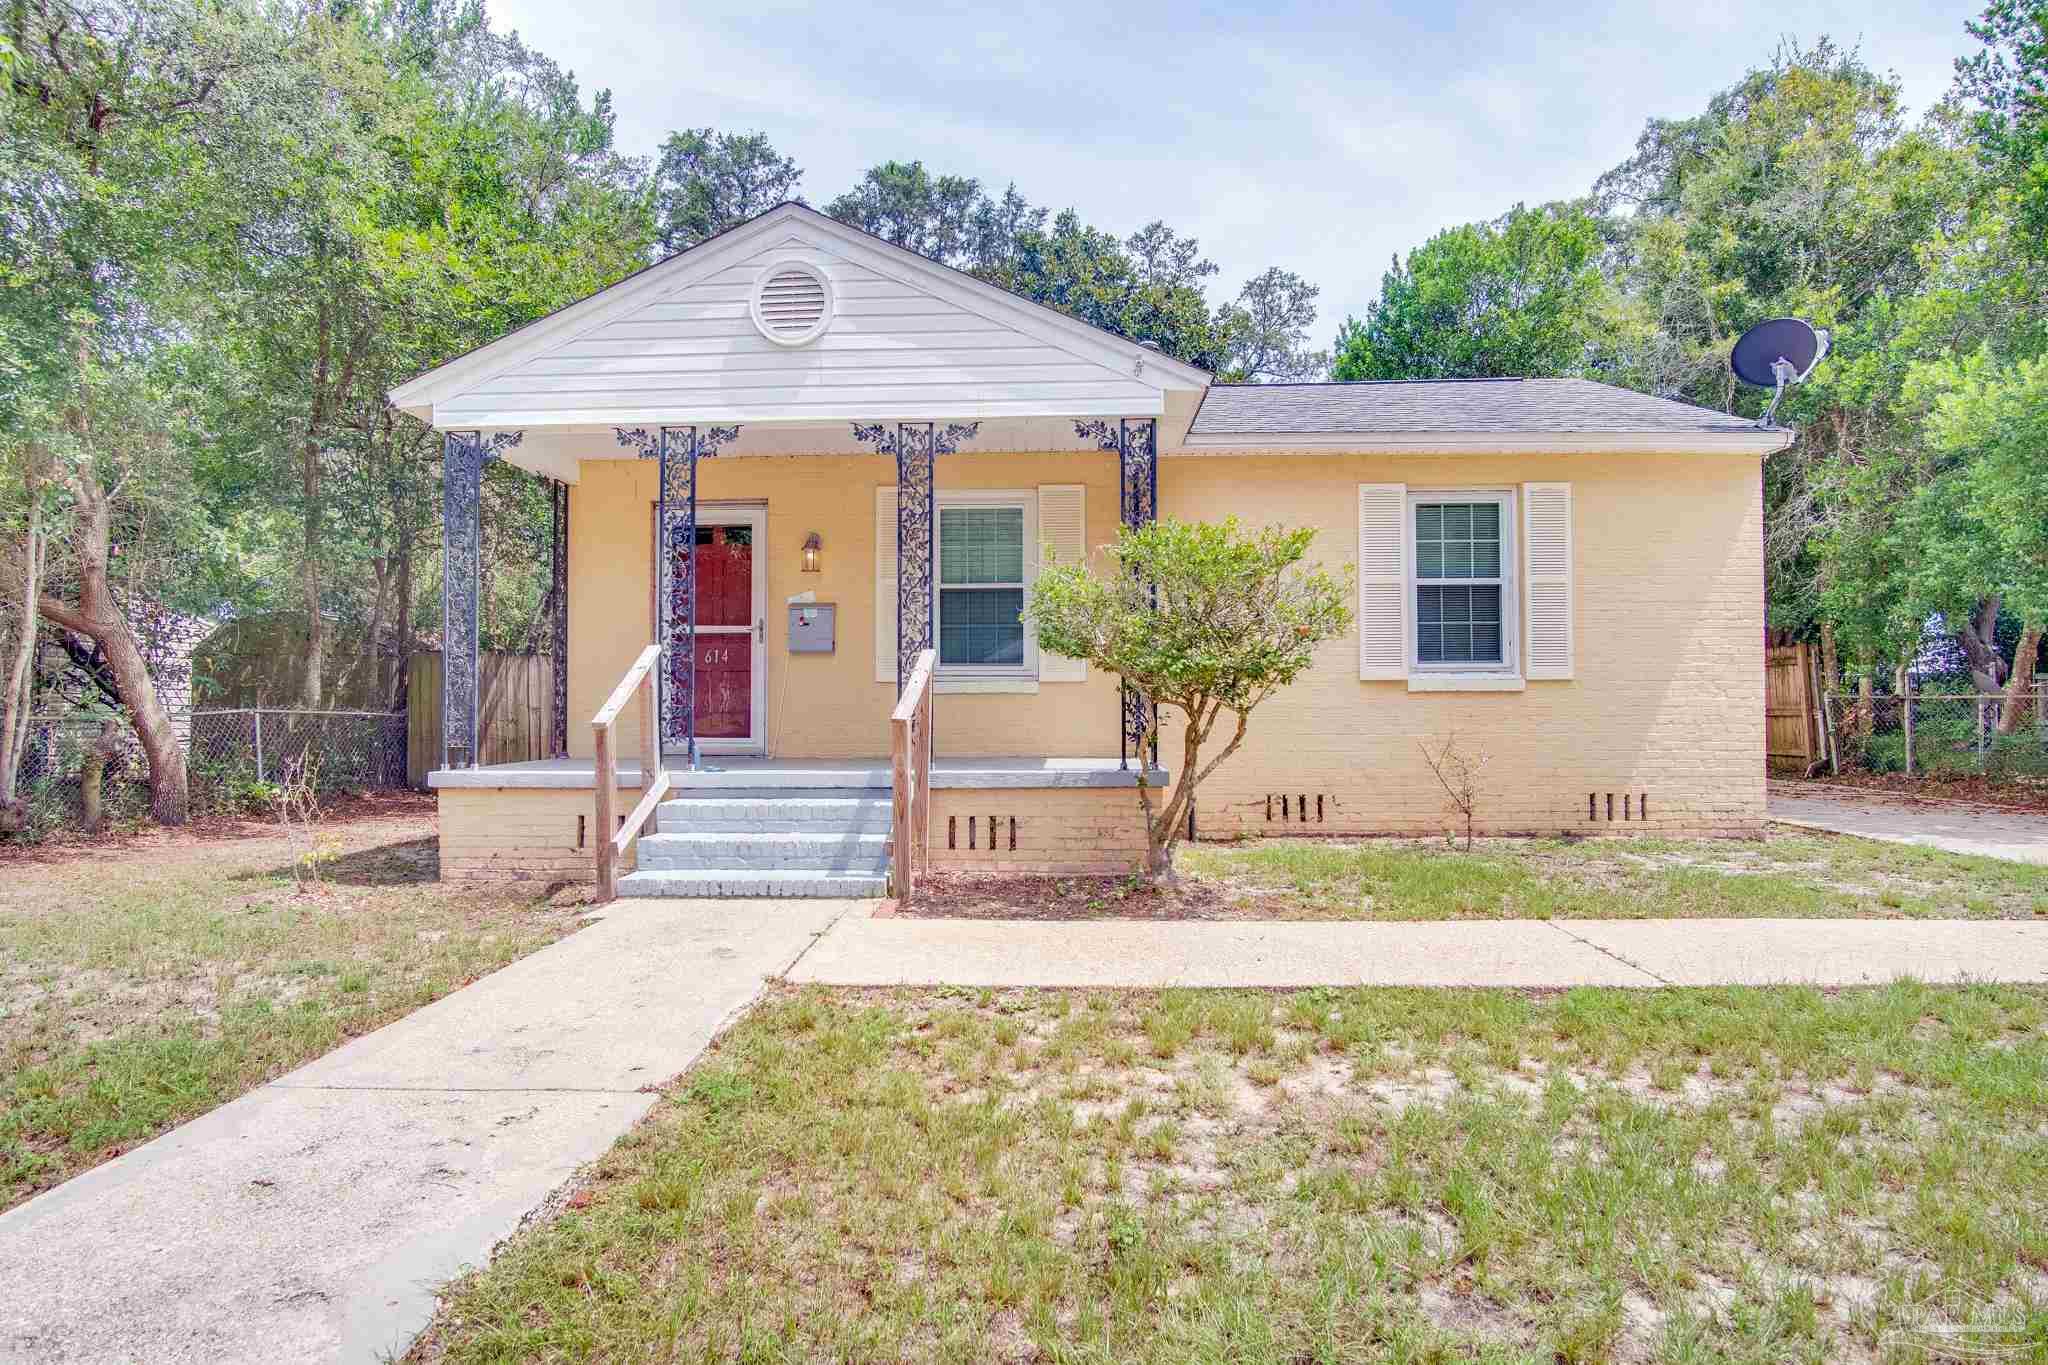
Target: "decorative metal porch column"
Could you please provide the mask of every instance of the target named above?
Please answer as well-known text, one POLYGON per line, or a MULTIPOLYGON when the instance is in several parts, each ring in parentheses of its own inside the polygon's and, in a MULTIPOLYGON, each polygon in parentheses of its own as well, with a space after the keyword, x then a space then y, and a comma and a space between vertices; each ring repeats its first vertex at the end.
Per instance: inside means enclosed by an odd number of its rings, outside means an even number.
POLYGON ((697 461, 715 457, 721 445, 736 438, 740 428, 688 426, 662 426, 652 439, 644 429, 614 429, 619 444, 634 447, 642 458, 659 460, 656 563, 659 634, 665 649, 665 664, 657 675, 658 713, 664 749, 681 744, 691 771, 700 768, 694 728, 697 606, 695 564, 697 461))
POLYGON ((884 424, 852 424, 854 440, 874 447, 877 453, 894 456, 897 467, 897 649, 899 695, 906 686, 918 652, 935 646, 934 630, 935 616, 935 457, 956 452, 960 443, 977 435, 979 423, 952 423, 941 428, 935 422, 899 422, 892 433, 884 424))
POLYGON ((551 754, 557 758, 566 757, 568 750, 567 684, 569 647, 567 592, 568 560, 569 485, 565 482, 551 479, 551 571, 552 699, 551 754))
POLYGON ((444 433, 442 630, 443 678, 443 768, 477 767, 479 755, 478 716, 479 631, 478 622, 481 539, 481 478, 483 466, 520 442, 522 431, 496 432, 486 441, 479 430, 444 433))
MULTIPOLYGON (((1076 436, 1095 440, 1101 450, 1117 452, 1119 458, 1121 523, 1130 528, 1157 520, 1157 419, 1120 419, 1113 431, 1105 420, 1075 421, 1076 436)), ((1136 690, 1126 686, 1121 689, 1121 722, 1120 767, 1127 769, 1134 753, 1144 763, 1144 740, 1156 718, 1156 706, 1136 690)), ((1156 765, 1158 751, 1156 735, 1148 759, 1156 765)))

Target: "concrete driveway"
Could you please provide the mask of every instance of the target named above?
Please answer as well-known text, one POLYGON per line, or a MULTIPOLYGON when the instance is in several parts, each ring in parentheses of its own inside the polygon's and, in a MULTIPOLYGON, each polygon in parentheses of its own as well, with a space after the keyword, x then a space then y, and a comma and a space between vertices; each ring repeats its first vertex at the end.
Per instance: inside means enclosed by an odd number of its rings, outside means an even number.
POLYGON ((653 1088, 685 1069, 718 1032, 850 905, 844 901, 627 901, 584 930, 0 1216, 0 1360, 42 1362, 371 1361, 403 1353, 432 1316, 436 1288, 467 1266, 484 1264, 497 1242, 654 1106, 653 1088))
POLYGON ((1970 803, 1908 798, 1842 786, 1773 782, 1767 795, 1770 820, 1797 827, 2025 862, 2048 864, 2048 814, 1970 803))

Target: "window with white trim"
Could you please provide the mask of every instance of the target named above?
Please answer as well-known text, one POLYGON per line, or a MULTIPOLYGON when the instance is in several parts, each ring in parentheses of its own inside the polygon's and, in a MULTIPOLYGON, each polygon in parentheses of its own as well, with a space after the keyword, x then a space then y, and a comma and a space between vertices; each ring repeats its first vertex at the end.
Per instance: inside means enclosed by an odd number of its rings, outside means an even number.
POLYGON ((1410 666, 1421 672, 1509 672, 1517 666, 1518 605, 1514 575, 1515 556, 1513 494, 1505 492, 1410 492, 1407 532, 1412 632, 1410 666))
POLYGON ((1030 553, 1036 516, 1031 498, 994 498, 942 494, 938 501, 935 546, 937 583, 934 630, 940 668, 955 676, 1020 676, 1035 668, 1035 650, 1027 637, 1021 618, 1035 556, 1030 553))

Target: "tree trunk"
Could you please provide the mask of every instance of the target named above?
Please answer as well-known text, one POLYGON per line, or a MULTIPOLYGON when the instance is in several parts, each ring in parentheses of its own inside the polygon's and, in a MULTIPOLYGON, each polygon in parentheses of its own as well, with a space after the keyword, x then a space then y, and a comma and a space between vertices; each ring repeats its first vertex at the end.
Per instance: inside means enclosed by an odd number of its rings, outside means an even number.
POLYGON ((32 446, 25 452, 24 484, 27 501, 27 524, 24 538, 23 589, 15 655, 10 666, 4 695, 0 695, 0 812, 11 812, 16 804, 18 773, 26 741, 34 688, 34 666, 39 618, 36 604, 40 594, 43 559, 42 504, 40 485, 40 451, 32 446))
POLYGON ((1857 733, 1867 739, 1874 730, 1874 687, 1870 666, 1866 663, 1859 673, 1857 693, 1856 716, 1857 733))
POLYGON ((321 608, 321 560, 324 516, 321 471, 321 440, 325 427, 331 347, 330 305, 323 299, 317 315, 317 351, 307 432, 301 455, 303 541, 301 572, 302 607, 307 617, 300 704, 309 711, 322 708, 326 637, 321 608))
POLYGON ((98 738, 85 752, 81 766, 80 783, 83 831, 88 834, 98 834, 104 826, 103 789, 105 770, 120 741, 116 721, 109 719, 104 721, 98 738))
POLYGON ((409 524, 400 530, 396 553, 397 565, 394 595, 394 630, 395 662, 383 689, 386 709, 398 710, 401 691, 406 681, 413 644, 412 628, 413 598, 412 572, 413 568, 412 533, 409 524))
POLYGON ((111 536, 109 498, 90 465, 84 465, 65 478, 77 505, 76 540, 79 590, 77 603, 66 603, 45 595, 38 600, 42 618, 95 640, 103 651, 150 767, 153 817, 164 825, 182 825, 188 817, 187 756, 157 693, 131 626, 113 599, 108 582, 108 560, 111 536))
POLYGON ((1994 637, 2002 600, 1997 594, 1982 600, 1961 628, 1954 632, 1957 643, 1965 655, 1977 693, 1987 695, 1999 692, 2006 678, 2007 670, 1994 637))
POLYGON ((2027 719, 2032 692, 2036 678, 2036 664, 2043 634, 2042 626, 2030 622, 2025 625, 2017 645, 2010 675, 2005 688, 1997 730, 2001 735, 2016 734, 2027 719))

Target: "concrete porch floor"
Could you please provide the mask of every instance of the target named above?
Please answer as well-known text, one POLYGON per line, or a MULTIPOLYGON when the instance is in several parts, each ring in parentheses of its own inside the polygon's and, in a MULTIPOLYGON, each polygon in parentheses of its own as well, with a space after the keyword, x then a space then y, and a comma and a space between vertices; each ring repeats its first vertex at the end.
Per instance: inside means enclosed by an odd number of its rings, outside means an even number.
MULTIPOLYGON (((715 790, 720 789, 890 788, 892 767, 888 757, 837 759, 714 754, 702 757, 700 769, 692 773, 678 755, 666 760, 673 789, 715 790)), ((934 758, 932 768, 933 788, 991 789, 1062 789, 1136 786, 1138 778, 1136 764, 1124 769, 1117 758, 1014 757, 934 758)), ((594 787, 594 764, 590 758, 566 757, 461 769, 441 769, 428 774, 430 788, 467 788, 577 789, 594 787)), ((619 787, 632 788, 642 784, 638 759, 621 759, 617 766, 619 787)), ((1150 785, 1163 786, 1169 773, 1155 766, 1146 773, 1150 785)))

